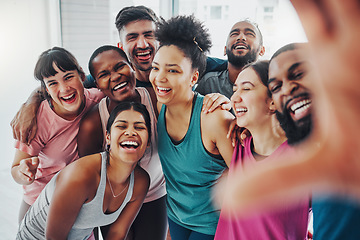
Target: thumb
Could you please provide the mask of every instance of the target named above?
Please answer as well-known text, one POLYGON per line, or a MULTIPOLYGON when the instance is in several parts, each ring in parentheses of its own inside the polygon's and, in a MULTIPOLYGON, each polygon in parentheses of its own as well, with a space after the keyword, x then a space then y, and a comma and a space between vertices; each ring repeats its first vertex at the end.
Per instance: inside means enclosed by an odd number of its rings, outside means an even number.
POLYGON ((37 157, 32 157, 31 160, 31 167, 30 165, 31 170, 33 170, 37 168, 39 164, 39 158, 37 157))

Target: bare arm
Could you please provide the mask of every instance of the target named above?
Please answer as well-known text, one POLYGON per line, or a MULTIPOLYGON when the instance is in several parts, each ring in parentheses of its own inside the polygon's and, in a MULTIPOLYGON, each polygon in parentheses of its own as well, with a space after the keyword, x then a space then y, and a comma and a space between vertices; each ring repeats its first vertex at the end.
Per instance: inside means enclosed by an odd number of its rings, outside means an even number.
POLYGON ((96 105, 81 121, 77 138, 78 150, 79 157, 81 157, 103 151, 103 141, 104 139, 101 121, 98 111, 98 105, 96 105))
POLYGON ((13 137, 21 142, 29 144, 34 137, 37 131, 36 114, 41 103, 44 99, 44 95, 40 87, 33 91, 25 103, 21 107, 13 119, 10 124, 12 128, 13 132, 13 137))
POLYGON ((202 123, 202 129, 204 129, 203 140, 205 146, 208 151, 214 154, 220 154, 223 158, 228 166, 229 166, 232 158, 234 147, 231 139, 227 137, 227 134, 232 121, 233 121, 234 117, 230 112, 223 110, 219 109, 209 114, 202 115, 201 125, 202 123))
POLYGON ((95 169, 89 170, 90 169, 85 170, 84 164, 80 165, 76 162, 63 169, 56 180, 56 187, 51 202, 47 220, 45 234, 47 239, 66 239, 78 215, 83 204, 96 192, 98 180, 95 177, 97 173, 95 169))
POLYGON ((231 210, 237 209, 242 214, 266 208, 271 208, 279 206, 275 203, 281 202, 285 199, 294 200, 312 190, 319 192, 330 192, 351 197, 360 202, 360 153, 359 142, 360 130, 359 126, 360 120, 360 85, 359 76, 360 48, 358 42, 360 35, 360 6, 358 0, 291 0, 298 13, 308 38, 311 49, 310 59, 314 60, 315 67, 318 71, 319 77, 312 88, 314 99, 314 132, 310 139, 303 144, 297 147, 298 152, 284 157, 292 157, 295 161, 290 163, 285 161, 274 164, 273 163, 265 164, 244 175, 234 174, 230 180, 233 184, 226 186, 228 190, 224 199, 224 206, 231 210))

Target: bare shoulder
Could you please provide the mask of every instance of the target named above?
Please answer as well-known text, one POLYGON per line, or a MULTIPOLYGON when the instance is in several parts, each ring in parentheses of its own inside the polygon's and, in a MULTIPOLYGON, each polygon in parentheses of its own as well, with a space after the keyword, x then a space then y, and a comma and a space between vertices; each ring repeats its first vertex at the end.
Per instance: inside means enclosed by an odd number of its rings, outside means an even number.
POLYGON ((99 123, 101 126, 101 121, 99 113, 99 104, 96 104, 82 119, 80 125, 80 129, 82 129, 85 131, 90 131, 94 130, 99 129, 99 123))
POLYGON ((201 118, 205 121, 202 121, 202 125, 205 127, 209 127, 210 128, 215 129, 215 127, 219 127, 219 125, 223 125, 228 126, 234 118, 234 117, 229 111, 218 108, 212 112, 206 114, 202 112, 201 114, 201 118))
POLYGON ((73 162, 64 168, 60 173, 57 180, 66 184, 75 184, 79 186, 81 185, 86 186, 90 186, 94 184, 97 186, 97 180, 101 173, 101 154, 92 154, 94 155, 89 155, 81 158, 73 162))

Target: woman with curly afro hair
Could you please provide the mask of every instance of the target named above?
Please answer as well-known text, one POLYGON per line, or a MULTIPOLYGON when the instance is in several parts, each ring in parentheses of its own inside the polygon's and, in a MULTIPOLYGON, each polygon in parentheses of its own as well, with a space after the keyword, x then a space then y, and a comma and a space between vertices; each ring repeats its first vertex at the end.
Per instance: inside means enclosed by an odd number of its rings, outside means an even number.
POLYGON ((204 97, 191 90, 206 67, 206 54, 211 46, 210 37, 207 30, 194 16, 178 16, 165 21, 160 21, 156 36, 160 44, 159 48, 154 58, 150 75, 150 80, 157 96, 159 112, 158 125, 158 150, 166 181, 167 197, 167 210, 170 232, 172 240, 197 239, 213 239, 218 221, 220 209, 213 204, 211 191, 232 158, 233 148, 231 141, 226 136, 230 123, 234 118, 230 112, 220 109, 207 113, 202 111, 204 97))

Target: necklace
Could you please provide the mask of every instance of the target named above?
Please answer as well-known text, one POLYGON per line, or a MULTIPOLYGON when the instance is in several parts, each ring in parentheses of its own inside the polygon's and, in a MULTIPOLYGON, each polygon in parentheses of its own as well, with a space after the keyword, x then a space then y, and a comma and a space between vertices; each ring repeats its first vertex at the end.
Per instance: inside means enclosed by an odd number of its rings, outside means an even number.
POLYGON ((124 188, 119 194, 115 195, 110 181, 106 172, 106 176, 109 183, 110 189, 114 198, 115 198, 121 195, 128 186, 130 182, 129 180, 127 184, 124 188))

